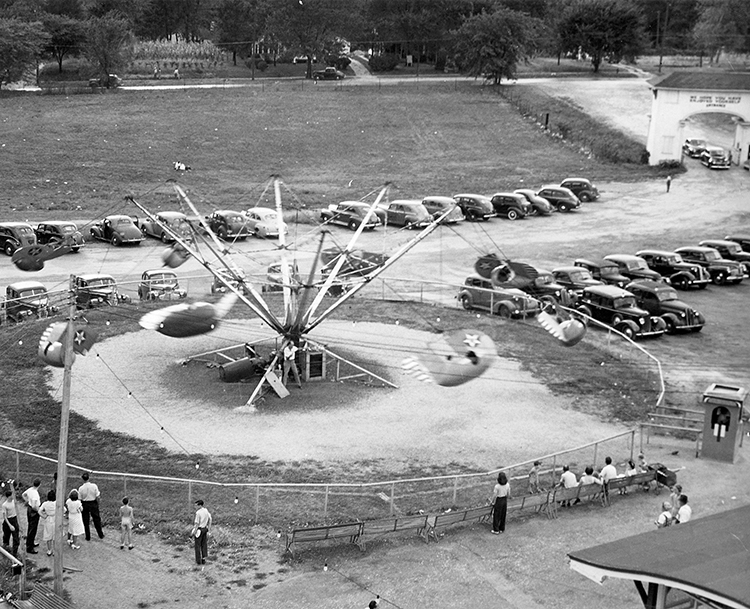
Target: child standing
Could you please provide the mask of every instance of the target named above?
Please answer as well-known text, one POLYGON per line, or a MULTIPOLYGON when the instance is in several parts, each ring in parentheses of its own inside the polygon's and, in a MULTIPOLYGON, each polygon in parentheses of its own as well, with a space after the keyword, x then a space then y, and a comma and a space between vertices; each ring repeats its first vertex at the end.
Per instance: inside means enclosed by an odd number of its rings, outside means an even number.
POLYGON ((133 509, 129 504, 129 500, 127 496, 122 499, 123 504, 120 508, 121 522, 121 544, 120 548, 124 549, 126 542, 129 550, 133 549, 131 534, 133 526, 133 509))

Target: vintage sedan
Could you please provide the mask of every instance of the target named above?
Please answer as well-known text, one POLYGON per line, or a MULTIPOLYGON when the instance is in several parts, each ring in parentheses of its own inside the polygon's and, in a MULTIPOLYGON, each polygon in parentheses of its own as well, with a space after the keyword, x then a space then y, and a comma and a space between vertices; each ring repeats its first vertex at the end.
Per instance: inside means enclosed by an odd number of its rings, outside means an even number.
POLYGON ((731 162, 729 158, 729 153, 723 148, 716 146, 707 146, 700 155, 700 162, 709 169, 731 169, 731 162))
POLYGON ((367 218, 367 214, 373 205, 358 201, 345 201, 337 204, 330 204, 327 208, 320 211, 320 218, 321 222, 329 224, 336 224, 346 226, 351 230, 356 231, 365 219, 368 218, 363 230, 372 230, 381 225, 381 221, 374 211, 367 218))
POLYGON ((649 249, 639 251, 635 254, 644 259, 650 268, 660 274, 675 288, 684 290, 692 288, 705 289, 711 280, 709 273, 700 265, 693 262, 686 262, 679 253, 649 249))
POLYGON ((246 216, 238 211, 226 210, 218 210, 205 217, 206 224, 217 237, 222 240, 245 240, 251 233, 248 227, 246 216))
POLYGON ((73 278, 75 293, 76 303, 77 308, 82 309, 90 309, 108 305, 113 306, 119 303, 130 301, 130 297, 124 294, 120 294, 118 288, 117 284, 113 276, 107 274, 97 273, 89 273, 76 276, 73 278))
POLYGON ((422 204, 420 200, 395 200, 388 203, 380 203, 375 211, 381 222, 385 225, 399 226, 407 228, 420 228, 429 225, 432 221, 432 216, 422 204))
POLYGON ((697 138, 687 138, 683 144, 682 149, 683 154, 693 158, 699 157, 708 145, 706 140, 697 138))
POLYGON ((580 294, 585 288, 595 286, 603 285, 603 282, 595 279, 588 270, 579 266, 566 266, 553 269, 552 273, 556 282, 575 294, 580 294))
POLYGON ((700 332, 706 323, 705 317, 697 310, 678 298, 676 290, 663 282, 654 282, 647 279, 627 284, 626 289, 635 296, 637 305, 647 311, 652 315, 656 315, 662 318, 666 324, 667 333, 672 334, 683 331, 700 332))
POLYGON ((138 295, 141 300, 165 300, 184 299, 187 295, 187 291, 181 288, 177 276, 173 271, 160 269, 147 270, 142 273, 141 281, 138 287, 138 295))
POLYGON ((6 255, 12 256, 15 251, 20 248, 37 244, 37 239, 34 230, 31 225, 21 222, 5 222, 0 224, 0 247, 6 255))
POLYGON ((585 178, 580 178, 574 177, 572 178, 567 178, 561 182, 560 187, 562 188, 566 188, 573 192, 581 202, 595 201, 599 199, 600 194, 596 186, 589 180, 585 178))
POLYGON ((463 193, 454 195, 453 198, 459 206, 465 217, 469 221, 485 221, 496 215, 493 208, 490 198, 483 195, 463 193))
POLYGON ((566 287, 557 282, 552 272, 542 269, 536 268, 537 277, 530 283, 520 289, 534 297, 544 305, 551 304, 561 304, 567 306, 572 302, 573 296, 570 295, 566 287))
POLYGON ((555 211, 555 207, 545 198, 538 195, 531 189, 516 189, 514 193, 524 196, 531 206, 531 210, 529 211, 529 215, 548 215, 555 211))
POLYGON ((122 215, 111 215, 96 223, 90 229, 90 233, 93 238, 110 243, 115 246, 130 244, 140 245, 144 238, 141 231, 130 216, 122 215))
POLYGON ((490 280, 477 276, 471 276, 465 279, 464 285, 458 293, 458 299, 464 309, 469 310, 477 309, 486 311, 505 318, 523 318, 536 316, 541 310, 541 302, 516 288, 501 288, 493 285, 490 280))
POLYGON ((750 252, 750 234, 743 234, 733 233, 733 234, 725 236, 724 239, 729 241, 733 241, 737 243, 742 247, 743 251, 750 252))
POLYGON ((322 70, 317 70, 312 73, 313 80, 342 80, 345 78, 345 74, 339 70, 332 66, 328 66, 322 70))
POLYGON ((699 243, 700 246, 712 247, 718 251, 723 258, 737 261, 741 263, 746 277, 750 274, 750 252, 745 252, 740 244, 734 241, 726 240, 717 240, 704 240, 699 243))
MULTIPOLYGON (((264 207, 257 207, 247 210, 245 213, 248 229, 256 238, 279 238, 279 225, 277 212, 273 209, 264 207)), ((288 233, 288 227, 282 220, 281 224, 285 235, 288 233)))
POLYGON ((522 195, 514 193, 498 192, 491 197, 491 202, 494 210, 497 216, 503 216, 512 221, 520 218, 524 218, 531 213, 532 207, 526 198, 522 195))
POLYGON ((58 311, 57 307, 50 304, 49 295, 44 285, 37 281, 28 280, 17 282, 7 286, 5 297, 5 313, 9 319, 18 323, 28 319, 42 319, 58 311))
POLYGON ((465 218, 463 213, 453 198, 445 196, 427 196, 422 199, 422 203, 434 220, 438 218, 450 210, 450 213, 441 222, 445 224, 453 224, 464 220, 465 218))
POLYGON ((35 230, 38 243, 43 245, 47 244, 56 246, 60 245, 69 246, 75 254, 85 245, 83 236, 74 223, 69 221, 46 221, 38 224, 35 230))
POLYGON ((610 326, 630 339, 661 336, 667 331, 667 324, 660 316, 652 315, 647 311, 637 306, 635 296, 630 292, 612 285, 591 286, 584 289, 576 305, 576 310, 582 314, 584 318, 589 317, 610 326))
POLYGON ((592 260, 580 258, 574 261, 574 266, 582 267, 588 270, 594 278, 606 284, 613 285, 622 288, 631 280, 620 273, 618 265, 614 262, 606 260, 592 260))
POLYGON ((581 202, 577 196, 569 189, 555 185, 545 185, 536 194, 545 199, 560 212, 568 212, 572 210, 580 208, 581 202))
POLYGON ((620 273, 632 280, 647 279, 655 281, 662 281, 663 279, 659 273, 650 269, 646 261, 642 258, 638 256, 627 254, 612 254, 604 256, 604 260, 613 262, 618 265, 620 273))
POLYGON ((137 219, 137 223, 144 237, 153 237, 159 239, 164 243, 172 243, 174 240, 164 226, 185 239, 189 239, 192 234, 191 226, 185 214, 178 211, 164 211, 154 215, 157 221, 146 218, 137 219))
POLYGON ((728 284, 738 284, 742 282, 745 277, 744 270, 739 262, 722 258, 721 254, 715 249, 710 247, 694 246, 687 246, 674 250, 679 254, 688 262, 693 262, 702 266, 707 270, 711 277, 712 282, 717 285, 728 284))

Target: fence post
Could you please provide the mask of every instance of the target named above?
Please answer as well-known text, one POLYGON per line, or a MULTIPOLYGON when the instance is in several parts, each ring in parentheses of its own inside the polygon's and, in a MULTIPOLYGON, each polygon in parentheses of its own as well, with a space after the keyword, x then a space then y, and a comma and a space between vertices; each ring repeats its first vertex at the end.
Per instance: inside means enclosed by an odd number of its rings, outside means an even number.
POLYGON ((551 485, 553 488, 556 482, 555 480, 556 474, 556 460, 557 456, 555 455, 553 456, 552 475, 552 483, 551 485))
POLYGON ((327 522, 327 512, 328 508, 329 492, 329 485, 325 486, 324 508, 324 522, 327 522))
POLYGON ((188 480, 188 505, 191 506, 193 505, 192 496, 193 495, 192 490, 192 480, 188 480))
POLYGON ((593 466, 595 467, 597 462, 598 446, 598 442, 594 444, 594 451, 592 467, 593 466))
POLYGON ((128 493, 127 492, 127 477, 124 476, 123 479, 123 496, 127 497, 128 493))
POLYGON ((634 458, 634 453, 635 433, 635 429, 631 430, 630 439, 630 459, 633 460, 634 458))
POLYGON ((458 481, 458 477, 455 477, 454 479, 453 498, 452 505, 456 505, 457 499, 458 481))
POLYGON ((17 450, 15 453, 16 469, 16 475, 15 479, 17 485, 20 484, 20 454, 17 450))
POLYGON ((256 524, 258 523, 259 515, 259 496, 260 486, 256 484, 255 503, 255 514, 254 523, 256 524))
POLYGON ((395 489, 395 483, 391 484, 390 506, 390 516, 394 516, 394 511, 395 489))

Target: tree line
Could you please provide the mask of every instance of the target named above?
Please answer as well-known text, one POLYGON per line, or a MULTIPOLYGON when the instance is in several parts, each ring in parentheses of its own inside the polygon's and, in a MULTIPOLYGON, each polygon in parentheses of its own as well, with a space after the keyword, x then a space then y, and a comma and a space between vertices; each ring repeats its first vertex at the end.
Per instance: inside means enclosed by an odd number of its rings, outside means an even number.
POLYGON ((750 2, 746 0, 127 0, 0 0, 0 85, 20 79, 27 70, 45 59, 56 61, 61 72, 66 57, 85 56, 104 76, 126 63, 128 47, 138 40, 211 41, 234 58, 251 56, 261 48, 285 49, 307 57, 335 55, 345 44, 379 54, 409 55, 442 66, 449 60, 462 72, 495 80, 514 77, 517 64, 537 54, 586 56, 596 72, 603 61, 631 60, 648 51, 693 52, 715 59, 723 51, 750 52, 750 2))

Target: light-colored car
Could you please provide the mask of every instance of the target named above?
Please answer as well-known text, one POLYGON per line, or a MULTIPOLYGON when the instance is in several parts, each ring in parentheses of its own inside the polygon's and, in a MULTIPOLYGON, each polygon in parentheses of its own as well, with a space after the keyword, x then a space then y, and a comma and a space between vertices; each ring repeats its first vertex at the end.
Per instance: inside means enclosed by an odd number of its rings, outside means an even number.
POLYGON ((164 211, 155 215, 157 222, 147 218, 138 219, 137 223, 144 237, 149 236, 159 239, 165 243, 170 243, 174 241, 169 234, 159 223, 163 224, 183 238, 188 239, 191 235, 191 230, 190 225, 185 214, 178 211, 164 211))
POLYGON ((427 210, 432 216, 433 219, 437 219, 449 210, 451 211, 442 221, 442 223, 450 224, 459 222, 465 219, 464 214, 453 198, 445 196, 427 196, 422 199, 422 203, 427 210))
POLYGON ((492 281, 478 276, 471 276, 465 279, 464 285, 459 291, 457 297, 463 308, 467 310, 479 309, 507 318, 523 318, 536 316, 541 310, 541 304, 537 299, 516 288, 503 288, 493 285, 492 281))
POLYGON ((12 256, 15 251, 20 248, 32 245, 36 245, 37 239, 35 232, 31 225, 23 222, 6 222, 0 224, 0 246, 7 256, 12 256))
MULTIPOLYGON (((278 216, 276 210, 264 207, 256 207, 250 209, 245 212, 247 227, 249 232, 257 238, 278 238, 279 234, 279 229, 278 216)), ((288 232, 288 226, 282 221, 285 236, 288 232)))

